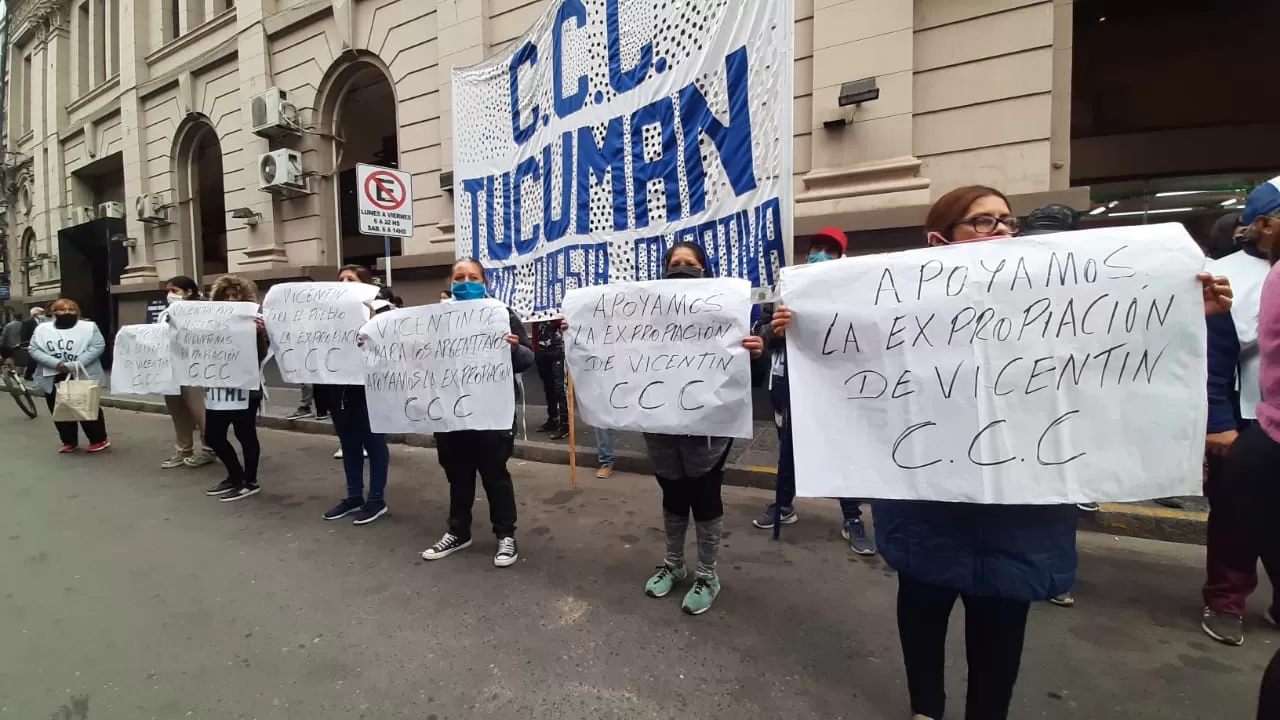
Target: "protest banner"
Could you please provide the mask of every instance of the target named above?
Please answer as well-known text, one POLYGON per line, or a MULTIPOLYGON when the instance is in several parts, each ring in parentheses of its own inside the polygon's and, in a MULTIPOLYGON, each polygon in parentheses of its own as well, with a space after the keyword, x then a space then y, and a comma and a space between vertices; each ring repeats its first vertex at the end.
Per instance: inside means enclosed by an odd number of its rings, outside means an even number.
POLYGON ((982 242, 861 257, 784 270, 780 294, 795 316, 786 335, 798 491, 800 495, 1018 504, 1126 501, 1199 493, 1205 429, 1206 336, 1202 296, 1195 274, 1204 267, 1203 254, 1179 224, 1094 230, 982 242))
POLYGON ((285 382, 299 384, 359 385, 363 383, 364 373, 361 353, 356 341, 360 328, 368 321, 370 312, 366 305, 376 297, 379 288, 371 284, 331 282, 301 282, 273 285, 267 293, 263 303, 265 324, 282 378, 285 382))
POLYGON ((743 278, 755 286, 771 285, 789 250, 793 224, 793 75, 794 3, 771 0, 668 3, 554 0, 528 32, 505 51, 475 66, 453 69, 456 256, 477 258, 485 266, 491 292, 529 322, 558 317, 562 298, 572 288, 663 278, 662 255, 676 241, 696 241, 706 249, 714 276, 743 278))
POLYGON ((565 339, 566 363, 574 380, 581 416, 593 427, 685 435, 702 435, 752 438, 751 374, 749 353, 741 344, 749 333, 750 287, 747 281, 734 279, 681 279, 625 283, 572 290, 566 295, 563 310, 569 329, 565 339))
POLYGON ((179 387, 174 378, 171 328, 165 323, 122 326, 116 333, 113 354, 114 362, 110 377, 112 394, 163 395, 175 395, 179 393, 179 387))
POLYGON ((248 302, 203 302, 182 301, 171 304, 167 313, 168 322, 172 328, 171 339, 174 378, 181 387, 258 389, 261 379, 257 351, 257 304, 248 302))
POLYGON ((362 328, 366 395, 371 427, 374 432, 426 434, 464 430, 512 430, 515 417, 515 389, 510 346, 506 338, 511 332, 510 313, 499 300, 487 299, 413 307, 377 315, 362 328))

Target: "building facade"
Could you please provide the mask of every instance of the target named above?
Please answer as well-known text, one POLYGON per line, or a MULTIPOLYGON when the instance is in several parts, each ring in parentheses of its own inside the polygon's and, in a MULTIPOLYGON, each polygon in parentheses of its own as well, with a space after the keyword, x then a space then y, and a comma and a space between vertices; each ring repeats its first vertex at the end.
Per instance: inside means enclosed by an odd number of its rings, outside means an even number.
MULTIPOLYGON (((393 248, 394 285, 410 304, 435 299, 453 254, 450 68, 478 62, 518 38, 547 7, 547 0, 11 0, 5 192, 15 305, 45 302, 67 291, 72 278, 106 277, 122 323, 139 321, 171 275, 191 275, 205 283, 230 270, 264 282, 303 278, 330 279, 344 261, 382 262, 382 243, 355 233, 353 167, 362 162, 396 166, 413 174, 415 235, 393 248), (261 191, 263 154, 285 149, 279 160, 300 159, 301 189, 273 194, 261 191), (254 133, 254 98, 274 88, 284 90, 288 130, 267 138, 254 133), (101 233, 106 254, 66 258, 69 233, 104 223, 101 233)), ((794 134, 797 238, 831 224, 862 232, 919 225, 931 200, 956 185, 979 182, 1002 188, 1023 212, 1052 198, 1088 205, 1088 189, 1071 188, 1073 2, 1061 0, 796 0, 794 134), (852 81, 874 81, 877 98, 842 108, 840 90, 852 81)))

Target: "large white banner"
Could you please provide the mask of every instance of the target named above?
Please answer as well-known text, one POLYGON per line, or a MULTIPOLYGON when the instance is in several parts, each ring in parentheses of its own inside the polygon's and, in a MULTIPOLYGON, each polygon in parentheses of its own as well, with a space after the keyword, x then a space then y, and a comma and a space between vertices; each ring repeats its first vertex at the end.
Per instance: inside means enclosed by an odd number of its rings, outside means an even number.
POLYGON ((315 282, 280 283, 271 287, 264 300, 263 309, 266 327, 283 380, 290 383, 309 384, 361 385, 364 378, 362 358, 357 342, 358 331, 369 319, 370 311, 366 304, 376 298, 378 287, 362 283, 315 282))
POLYGON ((755 287, 772 285, 792 235, 793 144, 792 139, 794 3, 789 0, 553 0, 528 32, 506 51, 476 66, 453 70, 456 253, 479 259, 486 268, 491 291, 528 321, 557 317, 564 293, 573 288, 663 277, 662 255, 677 240, 698 241, 707 250, 715 276, 746 278, 755 287))
POLYGON ((167 311, 168 322, 172 325, 171 341, 174 357, 174 376, 179 385, 191 387, 257 389, 260 385, 261 375, 257 351, 257 330, 258 304, 248 302, 185 302, 174 302, 167 311))
POLYGON ((744 279, 674 279, 628 283, 572 290, 565 297, 563 311, 569 330, 565 339, 567 366, 574 380, 576 397, 584 420, 593 427, 685 435, 752 438, 751 377, 750 358, 741 341, 749 334, 750 286, 744 279))
POLYGON ((173 370, 172 330, 167 323, 125 325, 117 331, 114 342, 113 365, 110 380, 112 394, 161 395, 175 395, 180 392, 173 370))
POLYGON ((427 434, 463 430, 511 430, 515 416, 515 389, 510 346, 506 338, 511 331, 510 314, 501 301, 486 299, 413 307, 377 315, 362 328, 366 393, 371 427, 374 432, 427 434))
POLYGON ((1180 225, 1169 224, 991 241, 862 257, 787 269, 782 274, 781 299, 795 313, 787 344, 797 482, 800 495, 1026 504, 1126 501, 1199 493, 1205 422, 1206 338, 1201 291, 1194 275, 1204 267, 1203 254, 1180 225))

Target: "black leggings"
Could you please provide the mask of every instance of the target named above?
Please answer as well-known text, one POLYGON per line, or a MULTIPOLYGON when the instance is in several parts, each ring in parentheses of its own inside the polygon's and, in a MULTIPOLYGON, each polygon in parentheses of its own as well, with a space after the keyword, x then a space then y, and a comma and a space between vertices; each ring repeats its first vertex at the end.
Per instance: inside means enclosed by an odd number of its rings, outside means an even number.
MULTIPOLYGON (((1232 447, 1226 461, 1226 475, 1238 481, 1244 489, 1244 506, 1248 508, 1248 522, 1252 545, 1256 549, 1265 568, 1274 581, 1280 571, 1280 532, 1275 527, 1275 519, 1280 510, 1280 485, 1277 475, 1280 464, 1280 445, 1266 433, 1261 423, 1254 423, 1243 431, 1232 447)), ((1273 605, 1272 612, 1279 612, 1280 608, 1273 605)))
POLYGON ((912 713, 938 719, 943 718, 946 699, 944 685, 945 650, 948 621, 957 597, 961 598, 965 607, 965 644, 968 669, 968 687, 965 716, 967 720, 1006 720, 1013 690, 1018 675, 1030 602, 965 595, 954 589, 916 582, 900 576, 897 602, 899 634, 907 676, 912 713))
MULTIPOLYGON (((100 408, 97 418, 92 421, 83 421, 78 424, 83 430, 89 444, 93 445, 106 441, 107 437, 104 414, 100 408)), ((78 446, 77 422, 54 422, 62 444, 69 446, 78 446)), ((56 385, 67 378, 67 374, 60 374, 53 379, 53 388, 46 396, 47 405, 51 415, 56 405, 56 385)), ((28 367, 34 367, 33 363, 28 367)))
POLYGON ((216 454, 227 470, 229 479, 248 486, 257 485, 260 454, 260 445, 256 430, 257 414, 261 398, 250 396, 249 408, 240 410, 205 410, 205 443, 216 454), (233 429, 243 451, 244 460, 242 464, 228 437, 228 428, 233 429))

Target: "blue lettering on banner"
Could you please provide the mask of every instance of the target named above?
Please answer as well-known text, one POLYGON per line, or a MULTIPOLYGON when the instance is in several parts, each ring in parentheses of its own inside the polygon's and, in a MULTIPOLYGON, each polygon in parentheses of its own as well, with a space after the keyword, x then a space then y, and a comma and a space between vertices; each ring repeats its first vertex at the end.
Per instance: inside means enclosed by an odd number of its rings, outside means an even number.
MULTIPOLYGON (((545 312, 558 309, 565 293, 570 289, 605 284, 609 281, 609 264, 608 243, 599 243, 575 245, 559 248, 535 259, 532 265, 534 277, 534 291, 533 312, 545 312)), ((513 304, 517 289, 517 277, 521 267, 510 266, 486 270, 487 283, 492 296, 509 305, 513 304)))
POLYGON ((675 242, 695 242, 702 246, 708 255, 709 274, 719 277, 735 277, 749 280, 754 287, 773 285, 778 271, 785 263, 784 242, 780 202, 774 197, 752 210, 739 212, 726 217, 711 220, 662 235, 640 238, 634 242, 635 280, 661 279, 664 275, 663 256, 675 242))

